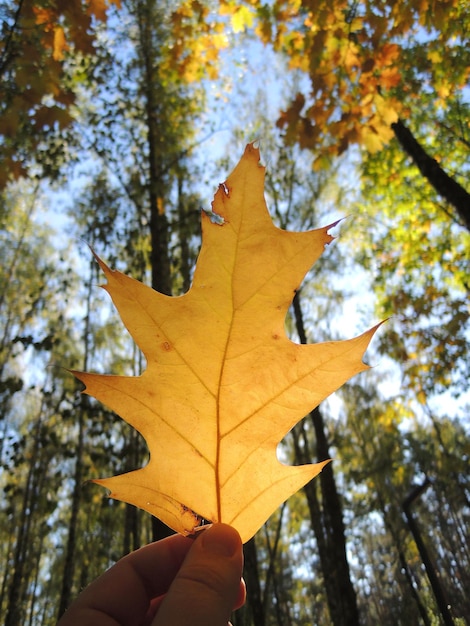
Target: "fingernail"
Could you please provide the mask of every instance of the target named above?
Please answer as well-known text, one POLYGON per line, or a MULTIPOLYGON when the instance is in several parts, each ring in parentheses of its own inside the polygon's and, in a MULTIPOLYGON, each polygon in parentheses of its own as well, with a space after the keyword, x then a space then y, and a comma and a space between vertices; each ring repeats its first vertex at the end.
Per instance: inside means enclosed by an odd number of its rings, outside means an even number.
POLYGON ((202 533, 201 538, 201 543, 204 550, 210 553, 226 557, 232 557, 240 548, 241 544, 241 540, 237 532, 229 526, 224 524, 214 524, 212 527, 202 533))

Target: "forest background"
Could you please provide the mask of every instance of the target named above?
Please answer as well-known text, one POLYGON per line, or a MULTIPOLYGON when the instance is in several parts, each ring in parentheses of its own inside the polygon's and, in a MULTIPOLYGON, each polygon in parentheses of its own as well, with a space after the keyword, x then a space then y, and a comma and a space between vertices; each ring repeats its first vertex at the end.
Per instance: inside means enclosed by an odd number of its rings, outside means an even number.
POLYGON ((366 358, 376 367, 357 377, 311 414, 283 440, 278 454, 290 464, 334 458, 318 478, 284 504, 245 548, 248 605, 233 616, 234 626, 468 624, 470 612, 469 356, 470 146, 470 4, 465 0, 279 0, 275 1, 133 0, 1 0, 0 203, 1 286, 0 295, 0 620, 7 626, 54 624, 79 590, 124 554, 168 532, 146 513, 108 498, 86 479, 109 476, 142 466, 148 457, 144 441, 123 421, 83 394, 66 368, 137 376, 146 365, 99 286, 101 277, 88 245, 111 265, 165 293, 176 295, 187 291, 200 242, 199 218, 250 140, 258 140, 267 169, 266 194, 272 217, 281 228, 300 230, 325 225, 345 216, 337 241, 328 247, 296 296, 286 324, 292 338, 303 343, 348 338, 387 317, 366 358))

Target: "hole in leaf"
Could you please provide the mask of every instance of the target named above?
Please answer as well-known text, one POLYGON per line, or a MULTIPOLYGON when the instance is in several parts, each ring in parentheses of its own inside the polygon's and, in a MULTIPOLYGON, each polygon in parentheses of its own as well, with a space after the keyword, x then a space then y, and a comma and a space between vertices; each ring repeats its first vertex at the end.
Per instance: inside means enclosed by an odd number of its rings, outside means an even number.
POLYGON ((204 212, 209 218, 212 223, 219 225, 223 225, 225 222, 224 218, 220 215, 211 210, 206 209, 202 208, 204 212))

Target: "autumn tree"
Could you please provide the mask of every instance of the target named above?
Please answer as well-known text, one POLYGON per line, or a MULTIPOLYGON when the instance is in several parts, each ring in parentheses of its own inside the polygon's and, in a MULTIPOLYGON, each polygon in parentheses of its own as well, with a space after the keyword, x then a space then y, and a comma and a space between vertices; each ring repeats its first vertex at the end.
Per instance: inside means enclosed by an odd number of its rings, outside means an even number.
POLYGON ((13 2, 1 2, 0 9, 2 34, 0 46, 1 107, 0 114, 1 156, 0 186, 4 187, 7 182, 29 172, 35 163, 50 175, 65 157, 61 134, 73 124, 73 108, 76 98, 76 84, 83 80, 82 66, 86 64, 86 58, 93 53, 95 44, 95 23, 106 19, 106 9, 114 0, 107 3, 97 0, 73 0, 67 3, 30 0, 17 0, 13 2))
MULTIPOLYGON (((253 27, 260 38, 288 57, 291 68, 300 69, 309 77, 309 92, 299 91, 277 122, 285 131, 287 141, 295 141, 316 153, 316 168, 328 163, 331 157, 345 152, 349 146, 360 145, 370 153, 377 153, 394 138, 426 179, 451 208, 466 227, 470 227, 469 203, 470 196, 465 187, 465 173, 451 168, 446 151, 438 150, 418 123, 423 101, 432 103, 432 112, 427 124, 435 128, 442 124, 448 125, 449 113, 467 105, 465 93, 469 77, 468 23, 470 16, 467 3, 456 0, 445 2, 418 2, 403 0, 389 4, 378 2, 351 2, 345 0, 305 2, 279 1, 269 7, 254 0, 242 5, 228 1, 223 3, 224 10, 232 16, 232 21, 241 18, 244 27, 253 27)), ((461 130, 456 126, 454 133, 457 138, 461 130)))

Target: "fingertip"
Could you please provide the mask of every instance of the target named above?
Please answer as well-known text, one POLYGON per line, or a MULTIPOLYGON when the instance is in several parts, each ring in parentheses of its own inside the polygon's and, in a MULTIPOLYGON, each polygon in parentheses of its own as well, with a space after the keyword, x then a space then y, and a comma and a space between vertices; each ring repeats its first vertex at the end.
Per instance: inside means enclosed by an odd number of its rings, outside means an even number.
POLYGON ((202 549, 207 553, 214 554, 226 557, 231 557, 242 551, 242 542, 239 533, 232 527, 226 524, 218 523, 211 526, 206 530, 202 532, 200 540, 202 549))
POLYGON ((199 533, 187 555, 157 614, 154 626, 190 626, 195 626, 211 624, 227 624, 231 611, 243 604, 245 596, 244 585, 242 581, 243 559, 242 541, 237 531, 225 524, 215 524, 199 533))

